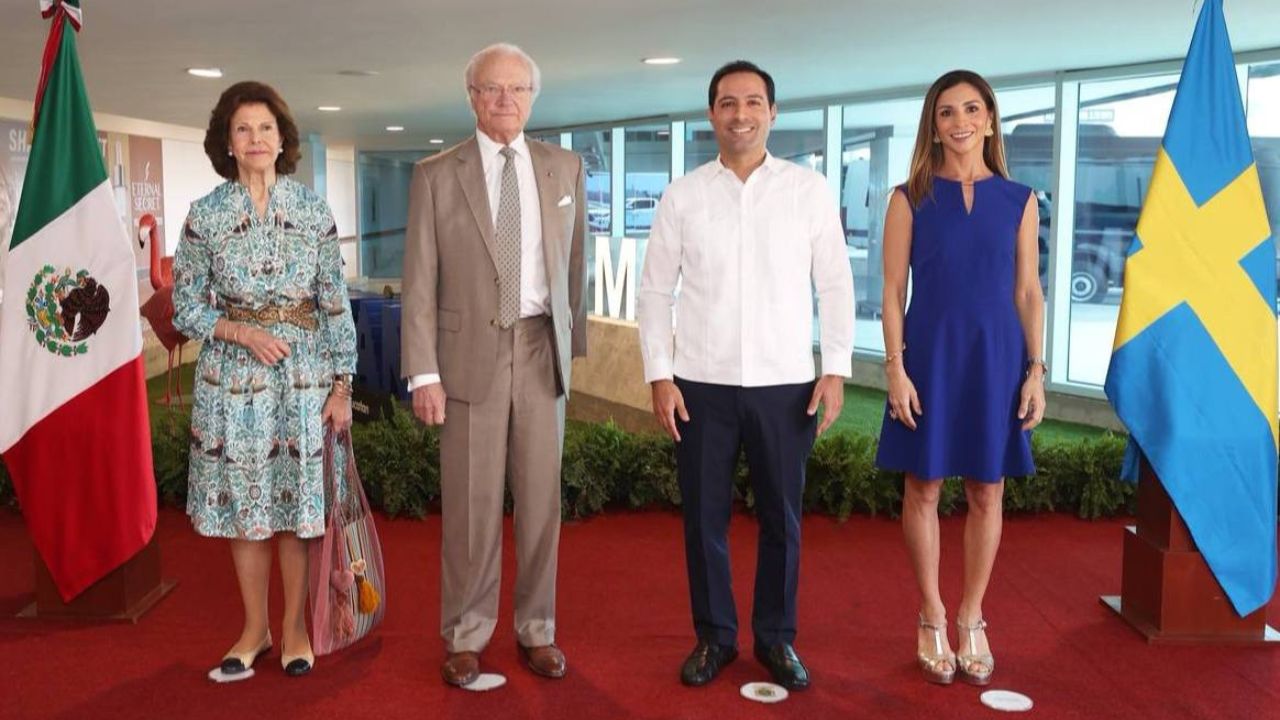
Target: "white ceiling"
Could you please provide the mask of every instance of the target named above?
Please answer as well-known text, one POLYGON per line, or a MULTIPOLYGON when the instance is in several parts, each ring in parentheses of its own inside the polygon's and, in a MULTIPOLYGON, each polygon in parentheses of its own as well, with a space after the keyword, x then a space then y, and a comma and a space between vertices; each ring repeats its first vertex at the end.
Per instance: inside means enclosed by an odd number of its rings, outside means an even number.
MULTIPOLYGON (((706 83, 716 66, 739 57, 756 61, 776 77, 780 102, 926 83, 945 70, 964 66, 994 77, 1177 58, 1186 52, 1198 5, 1190 0, 979 0, 971 2, 835 0, 430 0, 84 0, 85 26, 80 36, 81 58, 92 103, 101 112, 202 128, 221 88, 238 79, 259 79, 275 85, 290 103, 303 130, 368 147, 422 147, 429 136, 454 141, 473 127, 460 76, 471 53, 492 41, 511 41, 524 47, 542 66, 544 89, 534 108, 531 129, 690 112, 705 106, 706 83), (189 66, 219 66, 227 73, 222 80, 199 80, 183 73, 189 66), (684 63, 671 67, 646 67, 639 59, 656 55, 682 56, 684 63), (343 69, 378 71, 377 77, 340 77, 343 69), (323 103, 343 106, 341 113, 323 114, 314 109, 323 103), (393 137, 383 130, 390 123, 406 126, 406 133, 393 137)), ((37 0, 0 0, 0 97, 31 99, 48 24, 39 17, 37 0)), ((1280 47, 1280 3, 1275 0, 1225 0, 1228 25, 1236 51, 1280 47)))

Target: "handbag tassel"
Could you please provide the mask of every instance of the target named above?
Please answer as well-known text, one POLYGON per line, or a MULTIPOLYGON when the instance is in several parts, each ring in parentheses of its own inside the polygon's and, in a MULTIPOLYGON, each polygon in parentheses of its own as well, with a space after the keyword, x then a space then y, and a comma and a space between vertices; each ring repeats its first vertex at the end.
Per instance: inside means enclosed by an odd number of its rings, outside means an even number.
POLYGON ((356 575, 356 581, 358 588, 358 603, 359 609, 362 614, 373 614, 378 608, 380 604, 380 595, 374 586, 361 575, 356 575))

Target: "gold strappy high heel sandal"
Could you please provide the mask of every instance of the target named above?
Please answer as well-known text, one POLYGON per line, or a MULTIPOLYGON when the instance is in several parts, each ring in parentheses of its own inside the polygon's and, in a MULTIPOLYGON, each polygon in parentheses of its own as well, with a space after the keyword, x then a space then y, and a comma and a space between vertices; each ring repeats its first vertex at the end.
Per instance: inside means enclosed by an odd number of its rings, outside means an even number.
POLYGON ((941 624, 932 624, 927 622, 922 613, 919 617, 918 627, 931 631, 933 635, 934 653, 930 655, 919 651, 917 657, 919 666, 925 679, 929 682, 942 685, 948 685, 953 682, 956 670, 955 654, 944 651, 944 644, 943 640, 946 629, 945 621, 941 624))
POLYGON ((990 652, 982 653, 976 653, 972 652, 976 645, 976 633, 981 632, 985 633, 987 622, 983 619, 979 619, 973 626, 967 626, 957 621, 957 628, 962 632, 968 632, 968 646, 971 653, 958 655, 957 671, 962 680, 972 685, 979 686, 985 686, 989 684, 994 670, 994 658, 990 652))

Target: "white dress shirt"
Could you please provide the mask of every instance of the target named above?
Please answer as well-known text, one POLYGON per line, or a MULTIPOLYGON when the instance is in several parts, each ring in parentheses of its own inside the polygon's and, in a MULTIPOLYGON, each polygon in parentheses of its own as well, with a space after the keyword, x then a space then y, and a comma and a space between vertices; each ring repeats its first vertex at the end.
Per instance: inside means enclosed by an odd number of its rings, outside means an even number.
POLYGON ((639 290, 638 317, 646 383, 675 376, 692 381, 746 387, 804 383, 815 378, 812 344, 813 297, 816 289, 819 312, 822 373, 850 377, 854 324, 853 282, 838 212, 823 175, 766 154, 765 162, 743 182, 717 158, 667 186, 654 217, 639 290))
MULTIPOLYGON (((525 136, 522 132, 509 146, 516 152, 512 160, 515 164, 516 178, 519 189, 521 216, 521 270, 520 317, 529 317, 550 314, 550 295, 542 243, 542 219, 537 182, 525 136)), ((492 225, 495 229, 500 198, 502 172, 507 159, 500 154, 504 146, 477 129, 476 136, 484 174, 492 225)), ((411 376, 408 385, 410 391, 420 386, 441 382, 438 373, 411 376)))

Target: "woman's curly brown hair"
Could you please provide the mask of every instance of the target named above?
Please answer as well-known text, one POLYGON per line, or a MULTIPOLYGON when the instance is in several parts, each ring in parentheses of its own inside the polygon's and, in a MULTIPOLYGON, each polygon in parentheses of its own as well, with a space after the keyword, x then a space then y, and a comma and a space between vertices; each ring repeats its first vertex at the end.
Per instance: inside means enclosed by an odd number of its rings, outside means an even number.
POLYGON ((299 132, 286 103, 273 88, 263 83, 252 81, 244 81, 232 85, 223 92, 211 114, 204 141, 204 149, 215 171, 221 176, 229 180, 237 179, 239 175, 236 159, 228 154, 231 118, 240 107, 247 104, 260 103, 266 106, 275 118, 282 141, 282 150, 275 162, 275 170, 280 176, 294 173, 301 155, 300 150, 299 132))

